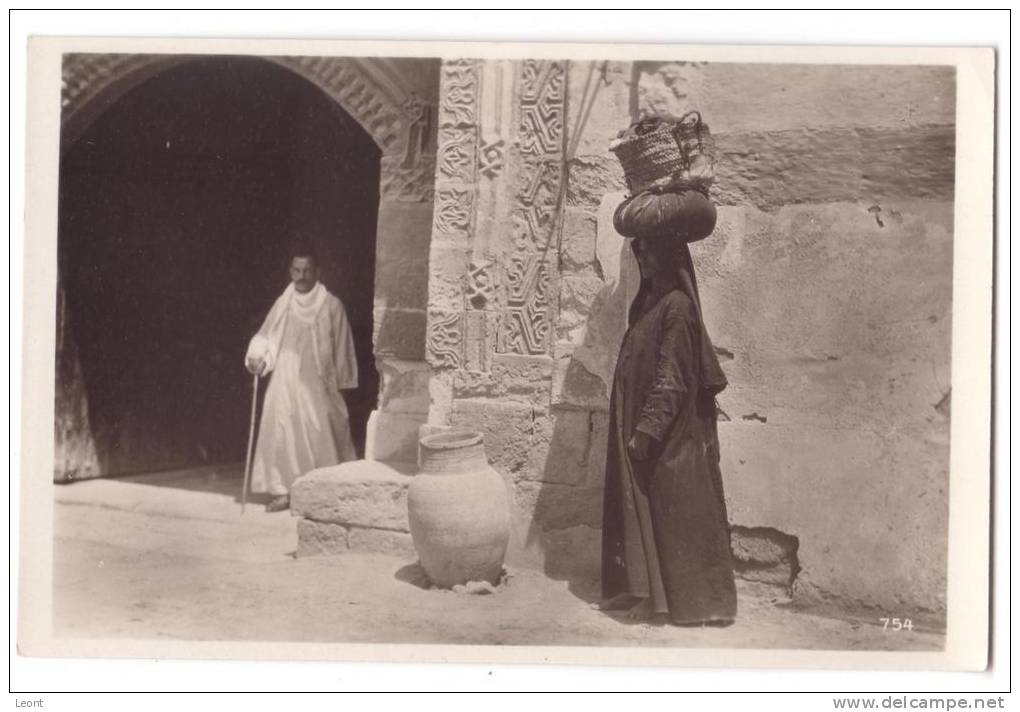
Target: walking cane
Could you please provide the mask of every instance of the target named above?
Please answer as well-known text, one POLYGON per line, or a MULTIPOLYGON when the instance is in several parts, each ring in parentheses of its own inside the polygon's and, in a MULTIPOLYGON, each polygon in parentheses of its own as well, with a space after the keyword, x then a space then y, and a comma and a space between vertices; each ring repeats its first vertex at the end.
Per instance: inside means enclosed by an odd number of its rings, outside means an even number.
POLYGON ((254 376, 249 435, 245 465, 245 469, 241 499, 241 515, 244 515, 252 465, 252 453, 254 441, 255 429, 256 412, 258 393, 259 376, 256 372, 254 376))

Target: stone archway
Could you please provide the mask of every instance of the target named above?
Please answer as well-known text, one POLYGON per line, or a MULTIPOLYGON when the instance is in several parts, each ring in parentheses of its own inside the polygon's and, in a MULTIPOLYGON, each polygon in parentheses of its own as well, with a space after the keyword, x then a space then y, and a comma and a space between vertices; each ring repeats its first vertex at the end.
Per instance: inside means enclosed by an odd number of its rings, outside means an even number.
MULTIPOLYGON (((378 405, 370 420, 366 456, 371 459, 415 459, 418 426, 428 418, 428 372, 425 358, 428 264, 431 229, 436 136, 435 120, 439 67, 439 60, 326 57, 264 57, 311 82, 333 100, 370 135, 381 151, 373 330, 373 350, 380 378, 378 405)), ((133 88, 170 68, 202 57, 193 55, 67 54, 62 65, 62 153, 111 105, 133 88)), ((62 285, 58 283, 55 480, 65 481, 101 475, 88 421, 88 406, 76 350, 68 331, 66 301, 62 285)))

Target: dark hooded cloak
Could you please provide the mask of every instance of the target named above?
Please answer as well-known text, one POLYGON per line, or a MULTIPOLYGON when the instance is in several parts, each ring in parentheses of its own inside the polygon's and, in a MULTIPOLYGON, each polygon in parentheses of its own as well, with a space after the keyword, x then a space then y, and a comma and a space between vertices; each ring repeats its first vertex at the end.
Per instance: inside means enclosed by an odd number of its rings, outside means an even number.
POLYGON ((621 346, 612 389, 603 520, 602 585, 605 598, 626 594, 651 598, 657 612, 668 613, 673 623, 684 624, 731 620, 736 616, 736 598, 728 523, 720 470, 715 397, 727 384, 701 316, 700 300, 689 250, 685 241, 659 238, 652 243, 672 278, 654 287, 644 279, 630 310, 629 326, 621 346), (645 461, 632 460, 626 447, 636 429, 653 438, 650 453, 645 461))

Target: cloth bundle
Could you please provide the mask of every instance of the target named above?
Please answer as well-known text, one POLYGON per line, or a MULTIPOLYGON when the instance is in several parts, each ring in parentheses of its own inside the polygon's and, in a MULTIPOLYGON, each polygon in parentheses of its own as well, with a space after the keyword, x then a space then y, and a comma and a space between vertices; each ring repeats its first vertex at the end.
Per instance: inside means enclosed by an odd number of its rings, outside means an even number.
POLYGON ((695 190, 672 192, 657 190, 647 190, 632 196, 619 205, 614 213, 614 226, 617 232, 626 237, 670 237, 692 242, 706 238, 712 233, 716 222, 716 207, 702 192, 695 190))
POLYGON ((627 237, 645 237, 668 236, 690 242, 706 238, 715 227, 716 211, 709 198, 709 188, 714 180, 715 168, 715 145, 708 128, 697 111, 692 111, 679 118, 671 116, 651 116, 642 118, 621 132, 609 147, 621 162, 631 196, 618 207, 614 215, 614 226, 619 233, 627 237))

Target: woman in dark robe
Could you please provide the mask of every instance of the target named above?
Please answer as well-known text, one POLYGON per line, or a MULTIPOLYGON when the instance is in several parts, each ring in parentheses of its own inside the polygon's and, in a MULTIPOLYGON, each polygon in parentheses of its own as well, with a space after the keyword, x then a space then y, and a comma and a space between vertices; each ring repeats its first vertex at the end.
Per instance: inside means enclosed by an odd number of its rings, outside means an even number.
POLYGON ((728 523, 719 463, 715 397, 727 384, 703 323, 692 261, 686 242, 678 238, 641 238, 631 243, 641 271, 641 287, 631 307, 628 328, 621 346, 612 392, 603 522, 602 582, 605 609, 629 608, 631 618, 645 619, 662 613, 677 625, 726 625, 736 617, 736 599, 728 523))

